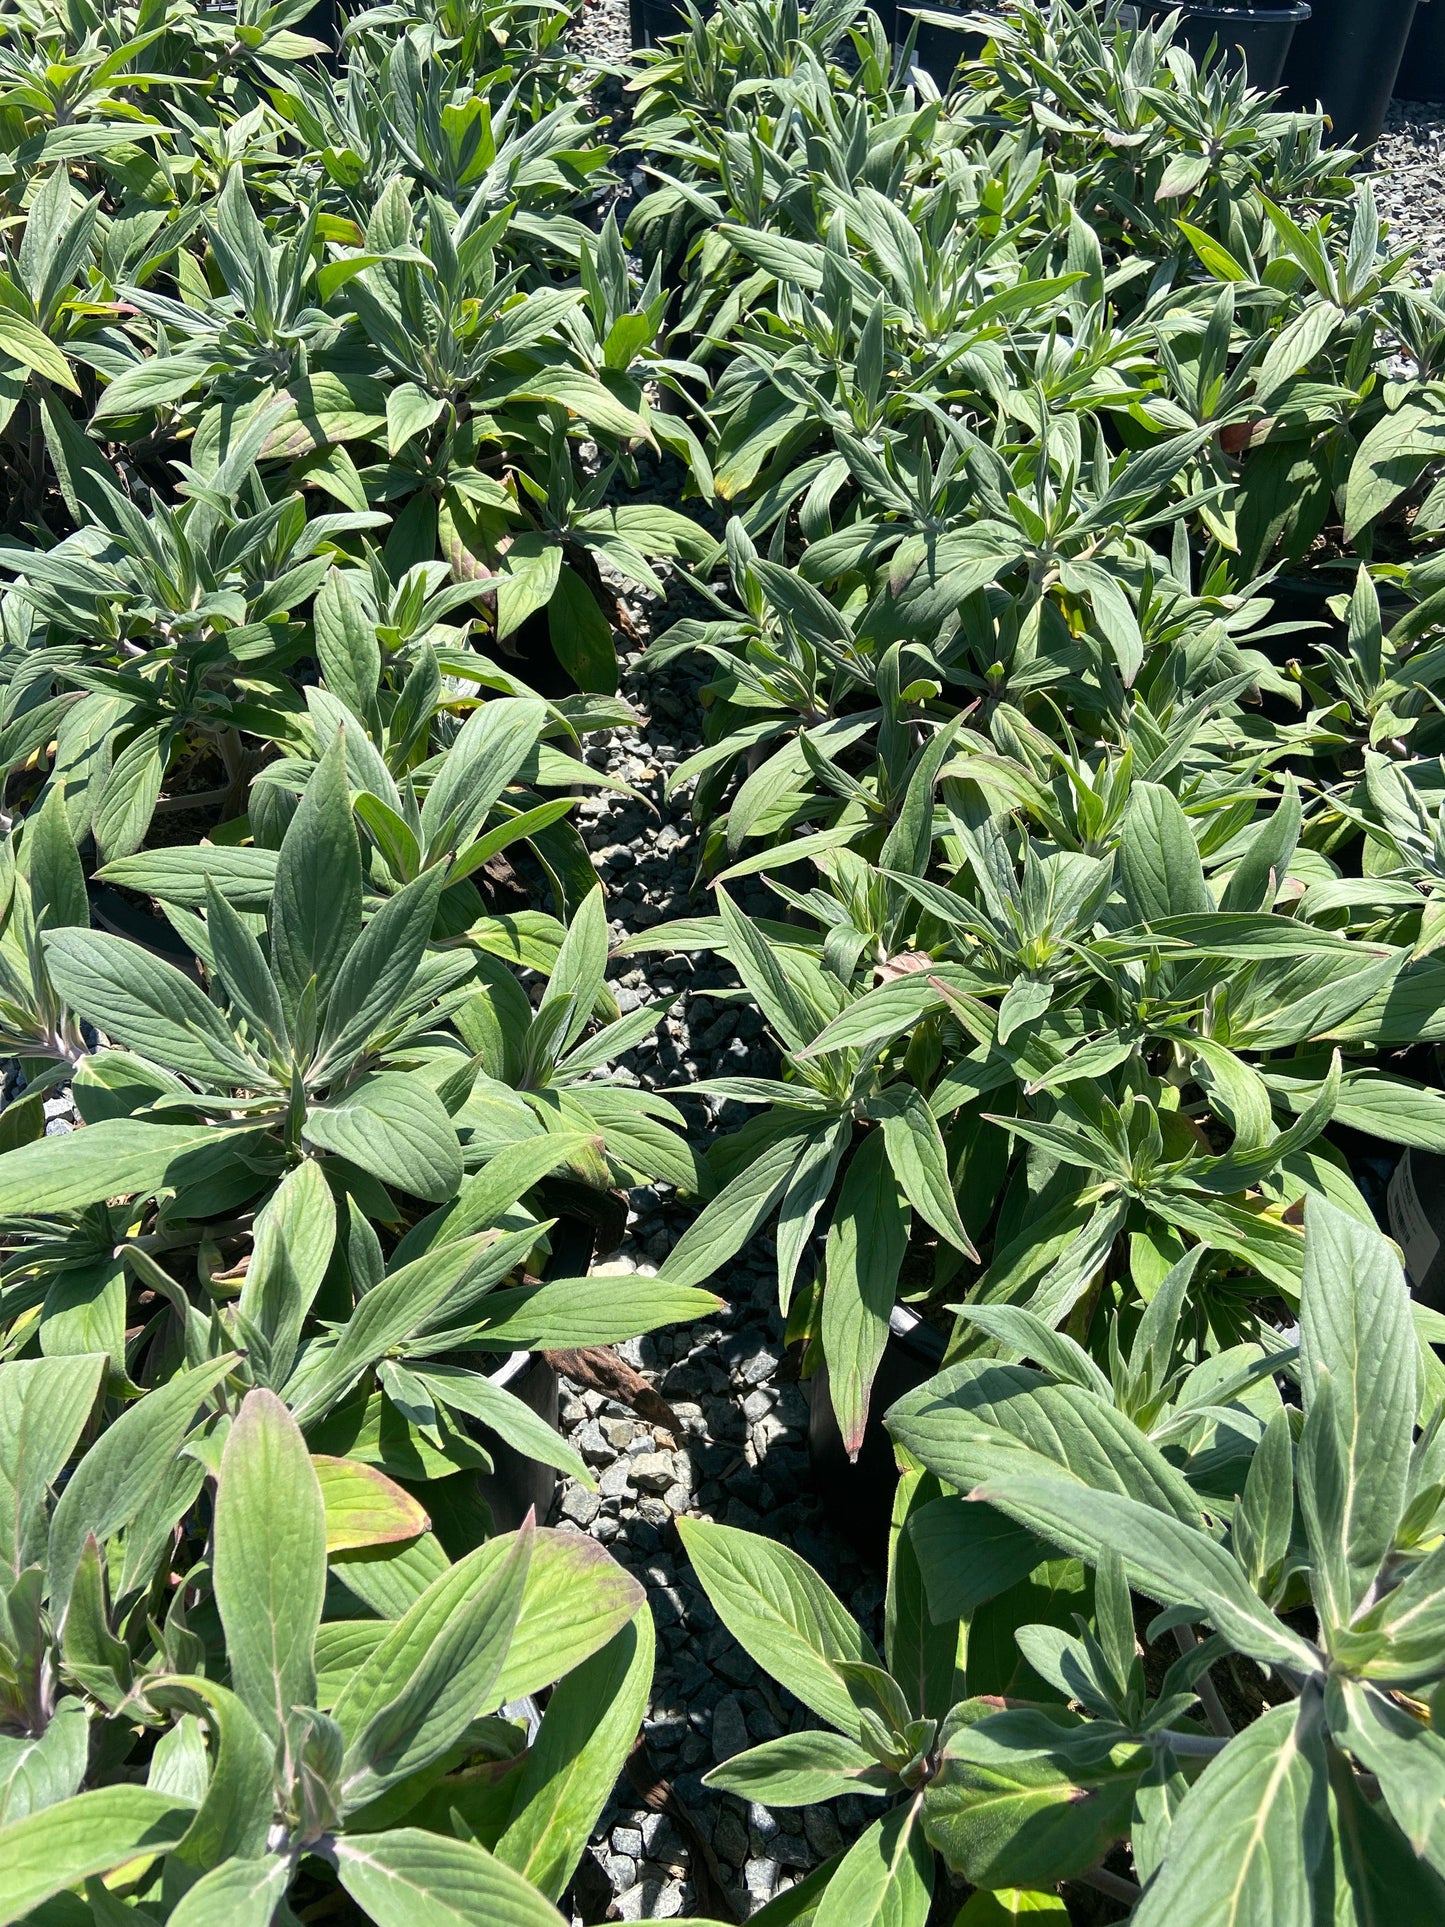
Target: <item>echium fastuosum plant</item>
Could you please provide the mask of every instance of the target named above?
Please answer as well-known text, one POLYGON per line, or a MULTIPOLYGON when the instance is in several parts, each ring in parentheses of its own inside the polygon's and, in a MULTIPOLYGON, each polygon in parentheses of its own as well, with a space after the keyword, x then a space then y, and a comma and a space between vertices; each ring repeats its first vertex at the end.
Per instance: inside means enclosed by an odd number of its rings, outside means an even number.
POLYGON ((348 1459, 313 1456, 282 1402, 262 1388, 237 1403, 225 1381, 235 1355, 208 1362, 130 1407, 86 1453, 74 1453, 102 1379, 103 1357, 70 1356, 0 1365, 0 1897, 0 1922, 167 1922, 167 1927, 259 1927, 337 1911, 387 1927, 446 1921, 470 1927, 562 1927, 556 1907, 638 1728, 652 1674, 653 1634, 641 1587, 596 1544, 525 1524, 449 1562, 414 1499, 382 1474, 348 1459), (345 1562, 356 1551, 387 1554, 387 1584, 345 1562), (559 1680, 530 1735, 519 1703, 559 1680), (336 1617, 359 1587, 374 1617, 336 1617), (74 1459, 64 1491, 52 1509, 46 1489, 74 1459))
POLYGON ((1048 1372, 1007 1361, 1017 1350, 958 1363, 893 1407, 888 1420, 906 1470, 894 1515, 884 1656, 801 1558, 763 1538, 689 1521, 683 1534, 704 1588, 732 1634, 830 1729, 791 1734, 728 1760, 709 1779, 745 1798, 800 1807, 852 1793, 877 1799, 879 1817, 843 1858, 811 1878, 814 1927, 850 1927, 862 1920, 925 1927, 937 1878, 936 1856, 978 1888, 1036 1893, 1083 1881, 1128 1906, 1135 1927, 1323 1927, 1385 1920, 1422 1927, 1445 1918, 1445 1381, 1426 1347, 1395 1251, 1373 1227, 1316 1198, 1308 1206, 1298 1345, 1281 1349, 1251 1388, 1230 1381, 1160 1448, 1119 1409, 1095 1372, 1067 1370, 1070 1341, 1047 1331, 1048 1372))

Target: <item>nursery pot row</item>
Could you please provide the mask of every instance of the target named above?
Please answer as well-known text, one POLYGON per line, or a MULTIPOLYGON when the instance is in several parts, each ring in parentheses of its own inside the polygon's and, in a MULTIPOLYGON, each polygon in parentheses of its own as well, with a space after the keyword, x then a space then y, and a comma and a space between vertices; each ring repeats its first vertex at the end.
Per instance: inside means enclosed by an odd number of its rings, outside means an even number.
MULTIPOLYGON (((1286 105, 1305 111, 1321 106, 1329 116, 1336 140, 1368 149, 1379 136, 1392 94, 1425 101, 1445 100, 1445 0, 1290 0, 1274 5, 1183 0, 1178 39, 1199 62, 1212 55, 1229 68, 1244 63, 1252 86, 1269 92, 1283 86, 1286 105)), ((979 57, 986 42, 979 32, 961 25, 966 10, 934 4, 929 12, 957 12, 961 23, 955 29, 927 19, 916 23, 915 64, 946 88, 960 60, 979 57)), ((686 20, 678 0, 630 0, 632 39, 636 46, 648 46, 681 29, 686 20)), ((877 9, 900 42, 910 23, 909 13, 894 0, 883 0, 877 9)), ((1144 0, 1137 10, 1141 20, 1156 24, 1177 9, 1161 0, 1144 0)))

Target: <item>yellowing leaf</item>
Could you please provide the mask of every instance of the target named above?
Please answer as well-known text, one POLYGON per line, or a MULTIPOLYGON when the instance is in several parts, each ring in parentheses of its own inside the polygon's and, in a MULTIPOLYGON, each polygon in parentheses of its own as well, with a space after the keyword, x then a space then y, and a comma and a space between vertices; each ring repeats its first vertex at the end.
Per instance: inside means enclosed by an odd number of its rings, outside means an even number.
POLYGON ((325 1532, 327 1553, 407 1540, 427 1531, 430 1521, 421 1504, 379 1469, 342 1457, 315 1454, 311 1459, 321 1486, 325 1510, 325 1532))

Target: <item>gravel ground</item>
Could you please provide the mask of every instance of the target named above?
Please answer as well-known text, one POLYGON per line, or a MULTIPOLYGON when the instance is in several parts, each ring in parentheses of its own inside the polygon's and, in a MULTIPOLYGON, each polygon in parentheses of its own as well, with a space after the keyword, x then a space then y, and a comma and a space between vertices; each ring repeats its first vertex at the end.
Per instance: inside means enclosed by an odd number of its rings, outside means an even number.
MULTIPOLYGON (((728 1305, 699 1327, 659 1333, 619 1348, 670 1405, 678 1425, 666 1431, 592 1390, 564 1389, 563 1430, 600 1479, 598 1492, 567 1482, 560 1487, 551 1522, 596 1537, 646 1585, 658 1633, 657 1672, 643 1746, 603 1820, 571 1894, 574 1921, 663 1919, 694 1913, 741 1919, 838 1849, 866 1821, 865 1807, 774 1812, 703 1788, 700 1775, 721 1758, 807 1723, 803 1709, 770 1682, 722 1629, 692 1575, 673 1523, 680 1513, 764 1532, 798 1549, 876 1633, 882 1584, 823 1521, 808 1482, 806 1396, 784 1351, 769 1237, 763 1237, 714 1284, 728 1305)), ((636 646, 624 660, 623 693, 639 713, 638 725, 589 742, 587 760, 641 790, 654 808, 610 794, 583 803, 578 822, 608 892, 613 942, 677 916, 709 912, 710 892, 695 882, 700 840, 685 799, 665 797, 666 775, 702 737, 696 673, 673 667, 651 680, 636 646)), ((776 1059, 757 1012, 729 1000, 732 972, 708 955, 655 952, 613 977, 624 1010, 647 996, 679 999, 655 1036, 621 1062, 640 1084, 664 1090, 698 1078, 730 1074, 776 1075, 776 1059)), ((663 1185, 632 1192, 626 1241, 593 1269, 654 1272, 688 1218, 663 1185)), ((665 611, 630 599, 630 625, 644 641, 689 607, 677 582, 665 611)), ((689 1100, 699 1150, 708 1132, 742 1121, 744 1107, 689 1100)), ((743 906, 763 910, 771 900, 741 887, 743 906)))
POLYGON ((1396 100, 1375 153, 1380 174, 1375 187, 1380 207, 1400 241, 1418 248, 1416 260, 1419 271, 1427 280, 1445 272, 1445 106, 1396 100))

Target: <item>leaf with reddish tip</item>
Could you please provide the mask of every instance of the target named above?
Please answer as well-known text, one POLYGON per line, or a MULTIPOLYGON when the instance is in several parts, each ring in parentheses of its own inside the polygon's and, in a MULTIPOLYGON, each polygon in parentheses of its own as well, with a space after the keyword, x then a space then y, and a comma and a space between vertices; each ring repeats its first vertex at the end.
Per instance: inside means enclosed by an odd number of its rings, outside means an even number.
POLYGON ((322 1492, 325 1509, 326 1553, 408 1540, 427 1530, 431 1521, 420 1503, 379 1469, 348 1458, 312 1454, 312 1461, 322 1492))

